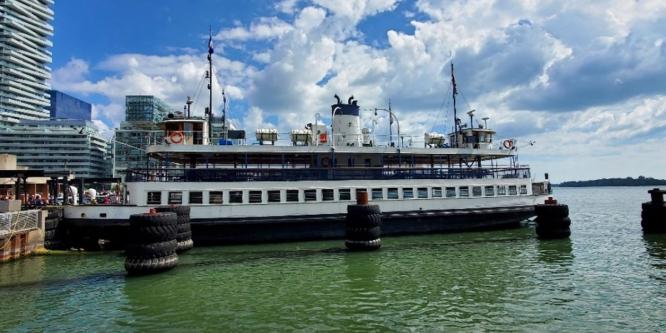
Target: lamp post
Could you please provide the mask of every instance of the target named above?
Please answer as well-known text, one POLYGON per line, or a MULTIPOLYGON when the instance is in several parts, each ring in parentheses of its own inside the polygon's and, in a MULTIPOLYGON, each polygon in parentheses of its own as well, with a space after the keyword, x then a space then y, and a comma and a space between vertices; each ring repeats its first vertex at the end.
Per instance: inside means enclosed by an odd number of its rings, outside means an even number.
POLYGON ((400 137, 400 127, 398 118, 394 114, 391 109, 391 105, 389 102, 389 107, 388 109, 382 108, 374 108, 375 116, 377 115, 377 111, 384 111, 389 113, 389 145, 393 147, 392 134, 392 124, 394 119, 395 119, 397 126, 398 137, 400 137))

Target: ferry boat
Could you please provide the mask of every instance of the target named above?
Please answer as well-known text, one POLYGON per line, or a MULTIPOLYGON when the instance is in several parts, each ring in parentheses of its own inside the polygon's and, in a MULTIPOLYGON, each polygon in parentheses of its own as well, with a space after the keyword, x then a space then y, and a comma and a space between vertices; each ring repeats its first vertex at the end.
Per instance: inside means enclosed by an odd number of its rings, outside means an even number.
MULTIPOLYGON (((193 241, 198 245, 328 239, 344 237, 344 220, 347 205, 355 203, 358 191, 367 191, 370 203, 379 205, 383 215, 382 235, 418 234, 515 227, 534 215, 534 205, 543 202, 550 190, 548 180, 535 181, 528 166, 518 165, 515 141, 506 139, 497 145, 494 130, 473 123, 474 112, 469 112, 470 122, 465 125, 456 117, 455 101, 457 90, 451 64, 455 126, 450 134, 425 133, 423 146, 404 145, 401 141, 378 145, 370 130, 361 127, 360 107, 353 97, 344 102, 336 95, 336 102, 330 106, 331 126, 326 126, 316 121, 289 132, 289 145, 279 145, 277 129, 256 129, 257 144, 247 144, 244 132, 229 128, 223 113, 220 135, 214 135, 212 113, 207 111, 205 117, 193 117, 186 113, 171 114, 161 123, 162 137, 146 149, 148 156, 158 162, 156 167, 128 170, 125 179, 126 205, 82 205, 65 207, 64 221, 72 227, 110 231, 98 233, 100 238, 120 238, 131 214, 147 212, 150 207, 165 205, 187 205, 191 207, 190 217, 193 241)), ((389 107, 389 118, 397 118, 389 107)))

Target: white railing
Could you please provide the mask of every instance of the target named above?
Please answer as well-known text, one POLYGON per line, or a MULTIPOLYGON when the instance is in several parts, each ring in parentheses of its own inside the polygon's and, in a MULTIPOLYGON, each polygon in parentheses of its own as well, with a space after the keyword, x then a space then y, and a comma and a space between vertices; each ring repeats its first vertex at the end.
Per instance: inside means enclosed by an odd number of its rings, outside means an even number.
POLYGON ((22 211, 4 213, 0 213, 0 238, 8 238, 17 233, 37 229, 39 226, 39 210, 28 210, 22 211))

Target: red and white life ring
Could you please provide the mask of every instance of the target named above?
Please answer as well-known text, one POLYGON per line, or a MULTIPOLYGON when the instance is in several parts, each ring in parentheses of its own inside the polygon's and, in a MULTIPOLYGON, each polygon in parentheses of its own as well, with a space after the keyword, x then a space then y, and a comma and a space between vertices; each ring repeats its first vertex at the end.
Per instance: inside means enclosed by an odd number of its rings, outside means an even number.
POLYGON ((506 139, 508 140, 504 140, 502 144, 504 148, 509 149, 513 148, 513 140, 512 140, 506 139))
POLYGON ((178 144, 183 142, 184 140, 184 135, 182 131, 174 131, 169 134, 169 136, 170 142, 173 143, 178 144))

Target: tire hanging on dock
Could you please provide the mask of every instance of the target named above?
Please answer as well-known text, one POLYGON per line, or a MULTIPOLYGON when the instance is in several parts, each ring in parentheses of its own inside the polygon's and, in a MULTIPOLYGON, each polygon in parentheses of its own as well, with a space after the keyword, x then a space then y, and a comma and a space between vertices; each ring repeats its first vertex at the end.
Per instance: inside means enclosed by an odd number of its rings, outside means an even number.
POLYGON ((381 248, 381 230, 382 216, 378 205, 367 205, 367 192, 357 192, 357 204, 347 205, 347 214, 345 220, 345 229, 346 233, 345 246, 350 250, 375 250, 381 248))
POLYGON ((192 238, 190 220, 190 212, 191 210, 189 206, 161 206, 156 208, 156 212, 172 212, 176 213, 177 217, 177 247, 176 251, 179 253, 184 252, 188 250, 193 248, 194 244, 191 238, 192 238))
POLYGON ((135 214, 130 216, 129 239, 126 250, 125 270, 131 275, 139 275, 155 273, 167 270, 176 266, 178 262, 178 257, 176 253, 177 241, 177 218, 176 213, 170 212, 166 212, 158 213, 153 212, 145 214, 135 214))

